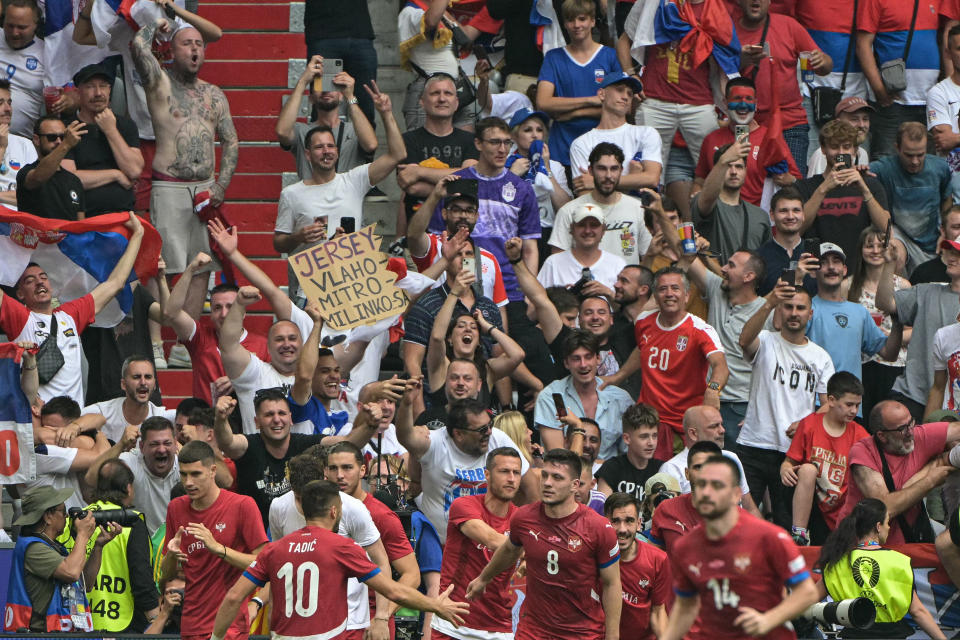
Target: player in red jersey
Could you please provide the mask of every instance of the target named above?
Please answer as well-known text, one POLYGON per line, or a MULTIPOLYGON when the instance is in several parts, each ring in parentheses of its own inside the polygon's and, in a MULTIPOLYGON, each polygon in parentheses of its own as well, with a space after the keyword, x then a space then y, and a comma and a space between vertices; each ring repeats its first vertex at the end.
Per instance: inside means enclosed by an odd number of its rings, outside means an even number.
MULTIPOLYGON (((649 539, 671 556, 678 540, 700 524, 701 519, 694 505, 692 493, 687 493, 663 501, 654 512, 649 539)), ((722 454, 719 445, 711 441, 702 440, 692 444, 688 456, 686 474, 691 485, 695 482, 704 463, 711 457, 722 454)))
POLYGON ((343 512, 338 487, 329 481, 316 480, 307 484, 297 502, 304 515, 306 526, 268 545, 230 589, 218 611, 210 640, 221 640, 229 624, 245 600, 253 591, 269 582, 273 599, 270 623, 271 633, 276 637, 324 640, 339 638, 347 623, 347 578, 355 577, 390 600, 415 609, 432 612, 457 624, 469 610, 469 604, 450 601, 449 591, 436 598, 428 598, 411 587, 395 582, 370 561, 359 545, 334 531, 343 512))
POLYGON ((621 637, 636 640, 657 640, 666 629, 667 615, 665 606, 669 597, 671 583, 670 566, 666 553, 651 544, 638 542, 637 537, 639 526, 640 502, 631 494, 616 491, 605 500, 604 512, 616 532, 620 555, 620 573, 623 601, 620 623, 621 637))
MULTIPOLYGON (((366 474, 365 460, 362 451, 352 442, 342 441, 331 446, 327 451, 325 470, 326 480, 336 483, 341 491, 361 501, 368 510, 380 536, 392 569, 398 573, 397 582, 416 589, 420 584, 420 571, 415 555, 398 516, 382 502, 363 490, 360 481, 366 474)), ((391 640, 395 639, 395 628, 393 616, 398 607, 381 596, 380 616, 378 615, 377 598, 371 590, 369 596, 371 623, 371 632, 382 634, 388 630, 391 640)), ((344 634, 344 640, 360 640, 364 637, 366 629, 353 629, 344 634)))
POLYGON ((660 419, 660 430, 654 459, 667 460, 684 448, 681 437, 683 413, 690 407, 703 403, 720 410, 720 391, 727 381, 728 371, 724 351, 715 329, 701 319, 685 311, 689 296, 689 281, 680 267, 668 266, 654 274, 653 294, 659 309, 641 313, 635 325, 636 347, 617 373, 605 378, 605 385, 618 385, 639 369, 642 373, 643 384, 638 401, 657 408, 660 419))
MULTIPOLYGON (((253 560, 268 541, 258 507, 252 498, 220 489, 215 483, 216 461, 213 449, 205 442, 197 440, 184 445, 178 455, 180 477, 187 494, 171 501, 167 509, 165 546, 167 551, 162 563, 162 576, 168 579, 177 575, 178 560, 182 566, 186 583, 181 620, 181 637, 185 639, 207 640, 213 627, 215 613, 208 603, 220 601, 230 587, 253 560)), ((245 607, 241 614, 225 621, 225 625, 232 622, 227 638, 245 638, 249 635, 250 621, 245 607)))
MULTIPOLYGON (((453 599, 462 599, 465 595, 464 580, 480 573, 495 552, 507 539, 511 518, 518 508, 511 502, 519 490, 521 475, 521 459, 518 450, 508 447, 501 447, 491 451, 486 459, 487 493, 457 498, 450 506, 446 543, 444 550, 440 582, 441 590, 454 583, 453 599)), ((509 590, 511 572, 505 571, 495 578, 480 597, 472 601, 470 614, 465 617, 462 627, 455 628, 445 621, 434 618, 432 625, 432 640, 444 640, 451 638, 461 640, 513 640, 512 615, 513 597, 509 590)))
POLYGON ((497 550, 479 576, 470 583, 467 590, 467 600, 477 599, 496 576, 515 566, 522 552, 526 553, 526 597, 521 608, 516 640, 619 640, 622 597, 619 567, 619 548, 614 530, 607 520, 588 507, 576 502, 575 493, 580 483, 581 461, 578 455, 566 449, 552 449, 544 457, 541 473, 541 501, 521 506, 510 520, 510 535, 497 550), (596 592, 597 586, 603 587, 598 601, 596 592))
POLYGON ((740 472, 735 462, 722 456, 714 456, 703 465, 692 488, 695 506, 704 522, 679 540, 671 557, 676 598, 666 632, 661 640, 739 639, 748 636, 763 636, 771 640, 794 640, 797 634, 784 624, 820 599, 803 557, 787 532, 740 509, 740 472), (698 630, 687 634, 696 619, 698 630), (792 590, 783 598, 783 586, 792 590))

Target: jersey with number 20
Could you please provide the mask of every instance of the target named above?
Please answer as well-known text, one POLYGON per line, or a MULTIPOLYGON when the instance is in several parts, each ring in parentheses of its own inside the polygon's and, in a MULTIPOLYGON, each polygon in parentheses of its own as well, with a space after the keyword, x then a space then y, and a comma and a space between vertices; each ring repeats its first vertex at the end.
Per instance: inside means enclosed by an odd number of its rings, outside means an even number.
POLYGON ((551 518, 546 515, 541 501, 519 507, 510 522, 510 540, 513 545, 523 547, 526 554, 526 579, 527 593, 520 612, 516 640, 544 640, 577 638, 581 640, 601 640, 604 635, 604 615, 600 600, 599 571, 619 561, 619 550, 615 531, 606 519, 582 504, 569 516, 562 518, 551 518))

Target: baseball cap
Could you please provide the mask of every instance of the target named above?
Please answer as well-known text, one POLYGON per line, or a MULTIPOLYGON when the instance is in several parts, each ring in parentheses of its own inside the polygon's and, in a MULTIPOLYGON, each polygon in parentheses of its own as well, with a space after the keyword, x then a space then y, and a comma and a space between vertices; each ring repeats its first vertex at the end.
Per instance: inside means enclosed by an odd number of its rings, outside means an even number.
POLYGON ((602 209, 595 204, 585 203, 577 208, 572 217, 572 223, 578 223, 588 218, 596 218, 601 224, 604 223, 604 214, 602 209))
POLYGON ((607 74, 599 87, 604 88, 623 82, 629 83, 636 93, 642 92, 643 86, 640 80, 622 71, 607 74))
POLYGON ((531 110, 524 107, 517 110, 510 119, 508 128, 513 129, 532 117, 540 118, 545 126, 549 125, 550 119, 548 115, 544 112, 531 110))
POLYGON ((681 490, 678 480, 673 476, 665 472, 659 472, 648 478, 644 486, 644 495, 650 495, 656 484, 661 484, 665 489, 679 494, 681 490))
POLYGON ((80 69, 73 77, 73 83, 78 86, 96 77, 102 77, 112 85, 114 77, 102 64, 90 64, 80 69))
POLYGON ((450 182, 446 187, 447 195, 444 200, 444 206, 458 199, 468 200, 477 205, 479 204, 478 193, 478 182, 476 179, 460 178, 450 182))
POLYGON ((941 250, 945 248, 950 248, 955 251, 960 252, 960 235, 956 239, 952 240, 945 238, 941 241, 939 247, 941 250))
POLYGON ((835 115, 845 112, 852 113, 864 109, 871 111, 875 111, 875 109, 866 101, 861 97, 857 96, 849 96, 849 97, 842 99, 835 108, 835 115))
POLYGON ((951 422, 960 420, 960 416, 955 411, 951 411, 947 409, 942 409, 929 413, 924 419, 923 423, 944 422, 951 422))
POLYGON ((821 258, 829 253, 834 253, 839 254, 841 258, 845 261, 846 257, 845 253, 841 247, 833 243, 829 242, 825 242, 820 244, 820 252, 821 258))

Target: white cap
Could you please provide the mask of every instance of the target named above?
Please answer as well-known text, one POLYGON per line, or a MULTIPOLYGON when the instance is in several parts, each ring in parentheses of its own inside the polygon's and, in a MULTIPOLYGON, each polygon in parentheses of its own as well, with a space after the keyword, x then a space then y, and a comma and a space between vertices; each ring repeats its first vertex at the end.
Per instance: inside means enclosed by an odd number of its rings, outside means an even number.
POLYGON ((578 223, 588 218, 596 218, 602 225, 604 222, 604 216, 602 208, 594 204, 586 203, 577 208, 573 215, 572 220, 573 223, 578 223))
POLYGON ((829 242, 825 242, 820 244, 820 256, 822 257, 830 253, 834 253, 839 254, 843 261, 846 262, 846 257, 845 253, 841 247, 836 244, 829 242))

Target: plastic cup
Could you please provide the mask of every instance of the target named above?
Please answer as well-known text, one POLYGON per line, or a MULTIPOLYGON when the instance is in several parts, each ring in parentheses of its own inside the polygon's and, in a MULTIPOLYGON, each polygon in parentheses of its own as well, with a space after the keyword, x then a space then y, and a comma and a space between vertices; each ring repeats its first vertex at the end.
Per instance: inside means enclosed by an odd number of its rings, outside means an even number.
POLYGON ((811 52, 800 52, 799 56, 799 60, 801 72, 801 78, 802 82, 808 84, 814 81, 815 74, 810 61, 811 52))
POLYGON ((687 255, 697 254, 694 232, 694 225, 690 222, 682 222, 678 228, 678 233, 681 240, 683 253, 687 255))
POLYGON ((59 100, 63 93, 63 89, 60 87, 43 87, 42 93, 47 113, 53 113, 54 104, 59 100))

